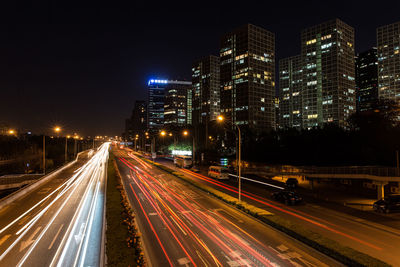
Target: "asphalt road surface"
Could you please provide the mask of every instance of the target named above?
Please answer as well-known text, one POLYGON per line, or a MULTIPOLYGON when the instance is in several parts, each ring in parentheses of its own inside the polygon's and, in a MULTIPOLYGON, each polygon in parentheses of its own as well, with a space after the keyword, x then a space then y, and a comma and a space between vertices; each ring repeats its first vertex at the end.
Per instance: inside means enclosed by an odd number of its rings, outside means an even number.
MULTIPOLYGON (((400 232, 399 228, 387 226, 374 221, 344 213, 339 210, 330 209, 316 203, 305 203, 295 206, 287 206, 282 203, 276 202, 270 198, 270 192, 278 190, 270 187, 242 180, 242 199, 247 202, 256 206, 267 210, 324 236, 334 240, 340 243, 377 258, 394 266, 400 266, 400 256, 393 251, 399 251, 400 245, 400 232)), ((238 186, 237 179, 232 177, 228 180, 219 180, 213 179, 201 174, 185 169, 177 168, 173 165, 172 161, 159 159, 157 162, 174 169, 188 178, 200 183, 210 186, 234 197, 238 196, 238 186)), ((400 224, 399 220, 390 223, 395 226, 400 224)), ((135 156, 131 152, 130 156, 135 156)), ((395 220, 393 217, 388 219, 395 220)))
POLYGON ((131 158, 125 150, 116 150, 115 153, 118 165, 129 200, 133 206, 136 214, 136 221, 141 232, 146 256, 151 266, 341 266, 337 262, 278 231, 264 224, 197 189, 183 183, 177 178, 150 165, 134 155, 131 158))
POLYGON ((0 211, 0 266, 100 266, 102 262, 103 227, 104 221, 104 198, 107 160, 109 151, 109 143, 105 143, 97 149, 81 155, 77 162, 64 170, 49 181, 11 204, 0 211))

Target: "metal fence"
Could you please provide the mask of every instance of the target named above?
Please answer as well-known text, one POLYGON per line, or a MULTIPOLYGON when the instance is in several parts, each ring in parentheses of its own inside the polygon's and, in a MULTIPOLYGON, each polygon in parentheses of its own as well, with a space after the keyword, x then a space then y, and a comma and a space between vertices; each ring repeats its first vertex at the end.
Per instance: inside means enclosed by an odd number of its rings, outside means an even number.
POLYGON ((23 174, 25 175, 11 176, 1 176, 0 179, 0 185, 17 184, 27 182, 31 182, 38 179, 43 175, 41 174, 33 174, 27 175, 23 174))
POLYGON ((243 168, 244 171, 254 171, 272 173, 281 173, 296 174, 300 175, 305 174, 340 174, 347 175, 345 174, 353 175, 360 174, 377 176, 390 177, 400 177, 399 169, 392 167, 363 166, 332 167, 301 166, 260 166, 258 167, 251 167, 243 168))

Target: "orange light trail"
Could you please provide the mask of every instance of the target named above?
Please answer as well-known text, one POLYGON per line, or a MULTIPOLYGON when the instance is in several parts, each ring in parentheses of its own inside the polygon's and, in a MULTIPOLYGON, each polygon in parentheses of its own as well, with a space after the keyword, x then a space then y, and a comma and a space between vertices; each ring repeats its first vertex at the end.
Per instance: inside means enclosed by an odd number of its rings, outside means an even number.
MULTIPOLYGON (((141 171, 145 176, 153 181, 152 185, 158 192, 158 194, 163 195, 163 190, 168 191, 169 194, 165 195, 168 201, 181 212, 186 210, 179 203, 183 204, 204 222, 200 222, 189 213, 185 213, 185 217, 198 228, 207 236, 212 240, 227 254, 233 255, 234 251, 222 240, 202 224, 204 223, 211 224, 214 229, 221 233, 234 244, 239 246, 245 251, 260 262, 265 266, 272 266, 272 263, 261 254, 235 235, 221 225, 213 218, 196 209, 186 200, 168 188, 162 185, 159 181, 149 174, 142 170, 141 171), (170 197, 171 194, 180 202, 178 203, 170 197)), ((138 178, 140 178, 143 184, 149 186, 149 183, 144 180, 146 180, 144 176, 138 173, 129 162, 123 160, 126 165, 136 172, 138 178)), ((165 206, 168 211, 177 219, 182 228, 192 233, 191 231, 179 218, 171 209, 165 206)), ((237 259, 243 263, 241 264, 247 265, 243 258, 237 259)), ((158 199, 164 206, 162 199, 158 199)), ((136 179, 132 178, 137 183, 136 179)))
MULTIPOLYGON (((303 215, 296 214, 293 210, 282 209, 282 208, 268 202, 266 202, 270 200, 268 200, 252 193, 242 190, 242 196, 246 197, 255 201, 295 217, 308 222, 319 227, 339 235, 343 236, 359 243, 378 250, 382 250, 382 248, 368 242, 362 240, 351 235, 345 233, 323 224, 315 220, 315 219, 322 220, 314 216, 303 213, 303 215), (305 216, 313 218, 314 220, 306 217, 305 216)), ((181 169, 181 171, 207 182, 235 193, 238 193, 237 189, 234 187, 223 183, 218 181, 212 180, 206 176, 189 171, 190 170, 181 169)), ((138 161, 144 161, 137 157, 133 158, 138 161)), ((339 227, 331 223, 326 222, 336 227, 339 227)))

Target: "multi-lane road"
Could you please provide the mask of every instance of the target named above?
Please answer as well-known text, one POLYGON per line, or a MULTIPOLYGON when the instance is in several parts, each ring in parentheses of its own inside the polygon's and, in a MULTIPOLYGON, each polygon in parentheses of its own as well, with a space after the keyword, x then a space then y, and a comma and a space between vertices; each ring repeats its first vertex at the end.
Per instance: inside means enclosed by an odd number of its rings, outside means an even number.
MULTIPOLYGON (((394 266, 400 266, 400 258, 396 252, 400 246, 400 221, 392 216, 386 216, 381 219, 391 221, 385 225, 376 220, 369 220, 368 217, 374 218, 373 214, 362 218, 319 205, 316 203, 307 203, 293 207, 278 203, 270 198, 271 187, 266 186, 242 180, 242 199, 251 204, 269 211, 313 231, 340 243, 377 258, 394 266)), ((205 184, 232 196, 237 198, 237 178, 232 178, 228 180, 220 181, 213 179, 201 174, 192 172, 186 169, 176 168, 170 160, 160 160, 159 163, 174 169, 188 178, 200 183, 205 184)), ((130 155, 134 156, 131 152, 130 155)))
POLYGON ((105 143, 97 149, 81 154, 77 162, 66 168, 50 180, 11 204, 0 210, 0 266, 99 266, 103 263, 104 215, 106 169, 109 152, 109 143, 105 143))
POLYGON ((278 266, 336 266, 341 265, 330 258, 316 251, 235 209, 197 189, 183 183, 175 177, 150 165, 139 158, 121 149, 115 152, 118 165, 128 197, 136 212, 136 220, 142 235, 145 252, 150 265, 155 266, 278 266))

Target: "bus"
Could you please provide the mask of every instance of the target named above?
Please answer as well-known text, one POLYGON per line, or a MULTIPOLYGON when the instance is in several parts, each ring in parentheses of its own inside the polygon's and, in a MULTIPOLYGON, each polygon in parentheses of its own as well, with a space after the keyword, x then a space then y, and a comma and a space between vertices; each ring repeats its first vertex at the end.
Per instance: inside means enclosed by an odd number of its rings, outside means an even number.
POLYGON ((193 164, 191 156, 177 155, 174 158, 174 163, 177 167, 184 168, 191 168, 193 164))
POLYGON ((216 166, 210 166, 208 172, 208 176, 213 178, 220 179, 229 179, 229 173, 227 168, 226 167, 216 166))

